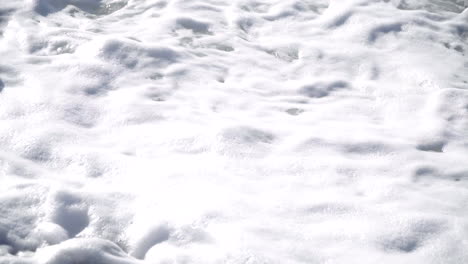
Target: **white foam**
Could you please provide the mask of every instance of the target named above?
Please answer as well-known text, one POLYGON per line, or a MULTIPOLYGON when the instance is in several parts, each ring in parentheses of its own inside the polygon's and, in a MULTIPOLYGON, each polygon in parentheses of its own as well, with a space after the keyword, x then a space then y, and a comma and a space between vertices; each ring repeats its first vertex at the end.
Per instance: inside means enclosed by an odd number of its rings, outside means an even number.
POLYGON ((467 245, 468 117, 468 12, 461 0, 345 0, 240 1, 216 0, 13 0, 0 3, 0 261, 6 263, 399 263, 468 263, 467 245))

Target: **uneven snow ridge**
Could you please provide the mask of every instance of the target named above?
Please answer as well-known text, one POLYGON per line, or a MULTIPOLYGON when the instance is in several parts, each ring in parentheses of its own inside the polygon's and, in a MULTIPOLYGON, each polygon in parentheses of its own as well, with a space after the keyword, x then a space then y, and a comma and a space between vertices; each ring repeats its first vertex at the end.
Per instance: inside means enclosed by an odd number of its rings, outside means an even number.
POLYGON ((216 263, 246 264, 275 263, 364 263, 468 264, 468 11, 464 0, 59 0, 0 0, 0 264, 27 263, 31 264, 216 263))

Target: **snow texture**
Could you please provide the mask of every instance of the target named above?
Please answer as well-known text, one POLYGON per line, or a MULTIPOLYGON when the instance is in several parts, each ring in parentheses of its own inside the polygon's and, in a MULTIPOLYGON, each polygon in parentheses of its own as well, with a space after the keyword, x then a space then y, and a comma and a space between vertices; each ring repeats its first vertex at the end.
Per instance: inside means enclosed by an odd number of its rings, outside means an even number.
POLYGON ((0 0, 0 264, 229 263, 236 264, 365 263, 468 264, 468 17, 467 0, 449 0, 0 0))

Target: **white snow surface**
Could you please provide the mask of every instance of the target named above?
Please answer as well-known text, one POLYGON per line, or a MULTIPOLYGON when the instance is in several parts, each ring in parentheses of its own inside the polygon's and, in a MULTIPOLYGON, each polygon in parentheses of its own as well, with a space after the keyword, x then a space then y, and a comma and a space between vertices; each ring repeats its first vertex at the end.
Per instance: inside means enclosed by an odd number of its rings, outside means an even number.
POLYGON ((0 0, 0 263, 52 264, 171 263, 289 264, 298 263, 365 263, 468 264, 468 14, 463 0, 46 0, 0 0))

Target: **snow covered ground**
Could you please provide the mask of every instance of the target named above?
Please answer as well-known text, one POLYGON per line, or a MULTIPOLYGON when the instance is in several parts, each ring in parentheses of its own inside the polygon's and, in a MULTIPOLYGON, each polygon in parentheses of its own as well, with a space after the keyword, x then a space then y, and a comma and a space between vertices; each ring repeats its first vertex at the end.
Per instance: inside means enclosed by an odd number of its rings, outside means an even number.
POLYGON ((0 0, 0 263, 87 264, 136 263, 212 263, 249 264, 272 263, 364 263, 468 264, 468 13, 462 0, 11 0, 0 0))

